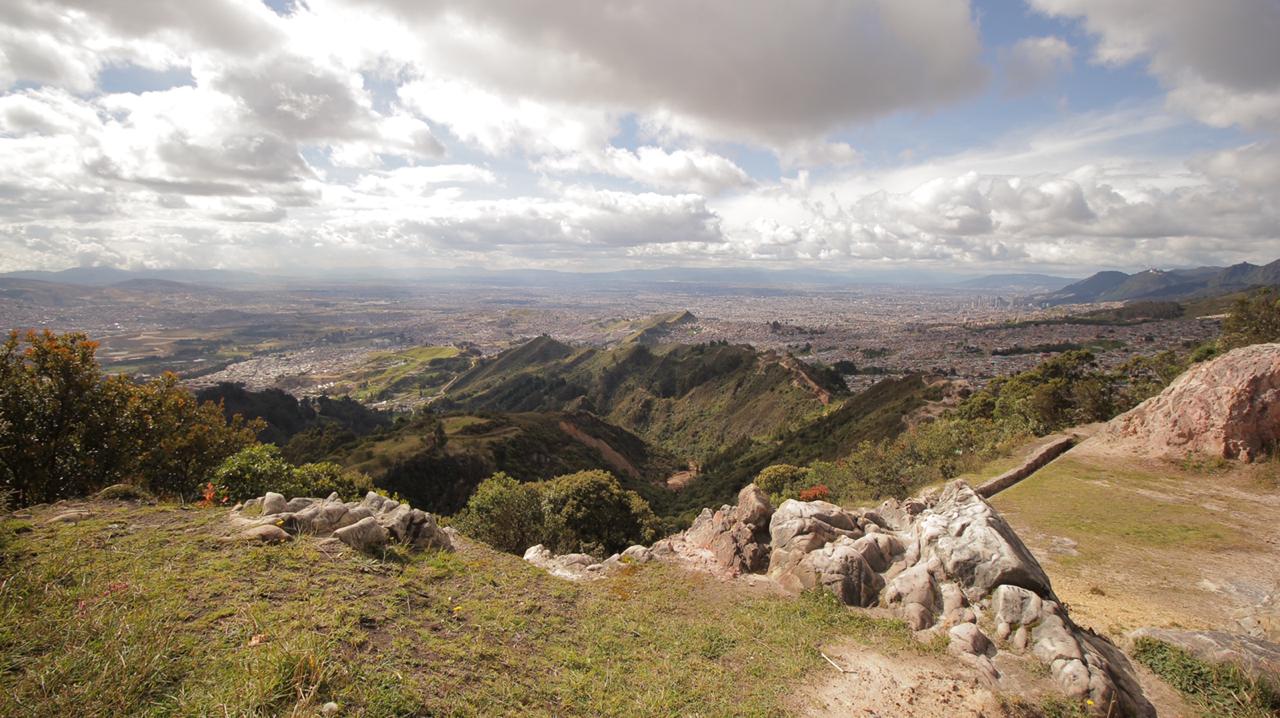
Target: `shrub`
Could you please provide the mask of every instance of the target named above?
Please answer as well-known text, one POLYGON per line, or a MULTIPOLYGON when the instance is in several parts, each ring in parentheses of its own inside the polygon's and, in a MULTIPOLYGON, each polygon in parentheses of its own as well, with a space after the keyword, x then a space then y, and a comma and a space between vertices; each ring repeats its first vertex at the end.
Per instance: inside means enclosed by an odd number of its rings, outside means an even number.
POLYGON ((759 488, 774 498, 788 497, 794 494, 800 486, 808 485, 812 473, 810 469, 787 464, 779 464, 765 467, 757 476, 754 482, 759 488))
POLYGON ((647 502, 633 491, 624 490, 613 475, 606 471, 591 470, 556 477, 538 486, 544 520, 544 544, 555 553, 581 552, 601 556, 620 551, 633 544, 651 542, 655 537, 659 523, 647 502))
POLYGON ((13 490, 19 503, 28 504, 84 495, 127 478, 154 491, 192 496, 222 460, 252 442, 260 424, 235 417, 228 424, 218 404, 200 404, 171 374, 150 382, 136 383, 124 376, 104 376, 95 357, 97 344, 78 332, 59 335, 48 332, 11 333, 0 347, 0 485, 13 490))
POLYGON ((361 472, 347 469, 335 463, 329 462, 303 464, 293 469, 289 480, 283 487, 271 489, 282 493, 289 497, 303 496, 324 497, 335 492, 345 499, 358 499, 374 488, 372 478, 361 472))
POLYGON ((1225 350, 1254 344, 1280 341, 1280 288, 1259 289, 1249 295, 1236 300, 1223 324, 1221 343, 1225 350))
POLYGON ((154 501, 154 496, 144 488, 135 485, 124 483, 119 483, 107 487, 94 494, 94 498, 100 500, 110 500, 129 501, 150 502, 154 501))
POLYGON ((536 486, 518 482, 500 471, 482 482, 452 522, 460 531, 499 550, 521 555, 528 547, 543 541, 544 523, 540 494, 536 486))
POLYGON ((293 468, 282 457, 280 451, 275 445, 259 444, 244 449, 225 460, 214 472, 213 482, 224 489, 231 500, 244 500, 264 495, 268 491, 279 491, 283 488, 288 489, 293 477, 293 468))
POLYGON ((826 500, 830 498, 831 494, 829 487, 824 484, 818 484, 806 489, 801 490, 798 497, 800 501, 811 501, 826 500))

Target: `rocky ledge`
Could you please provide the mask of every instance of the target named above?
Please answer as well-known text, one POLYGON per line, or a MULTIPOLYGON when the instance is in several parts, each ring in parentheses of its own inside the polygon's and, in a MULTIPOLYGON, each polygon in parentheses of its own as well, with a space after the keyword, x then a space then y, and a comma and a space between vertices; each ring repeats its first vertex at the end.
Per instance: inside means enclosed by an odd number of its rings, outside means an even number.
POLYGON ((283 541, 300 534, 330 537, 361 551, 374 551, 384 547, 393 541, 417 549, 425 548, 454 549, 448 532, 438 526, 433 515, 370 491, 360 502, 343 502, 336 493, 324 499, 309 497, 286 498, 279 493, 269 492, 262 497, 253 499, 232 510, 232 522, 239 530, 234 539, 273 543, 283 541))
MULTIPOLYGON (((740 492, 737 505, 704 511, 687 531, 657 542, 650 551, 655 558, 713 572, 726 577, 763 572, 783 590, 796 593, 813 588, 829 591, 847 605, 861 607, 883 606, 902 618, 915 631, 947 636, 950 649, 993 681, 1000 679, 994 659, 1000 650, 1029 655, 1048 665, 1051 675, 1067 696, 1086 702, 1100 715, 1154 716, 1156 711, 1144 696, 1127 657, 1106 639, 1073 623, 1041 566, 1003 518, 967 484, 958 481, 916 499, 887 502, 872 510, 847 510, 826 502, 785 500, 775 511, 761 489, 751 484, 740 492)), ((568 558, 539 554, 525 558, 566 578, 581 578, 589 569, 563 570, 568 558)), ((581 562, 590 567, 593 559, 582 557, 581 562)))

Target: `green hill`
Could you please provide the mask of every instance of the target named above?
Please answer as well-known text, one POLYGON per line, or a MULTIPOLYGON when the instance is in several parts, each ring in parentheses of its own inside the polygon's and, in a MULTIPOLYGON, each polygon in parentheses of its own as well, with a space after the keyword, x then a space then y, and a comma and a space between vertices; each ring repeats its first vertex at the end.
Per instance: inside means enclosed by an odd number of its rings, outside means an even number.
POLYGON ((568 409, 589 411, 687 459, 701 459, 740 439, 773 434, 821 413, 826 405, 848 393, 840 377, 785 355, 757 351, 750 346, 721 343, 651 347, 634 341, 612 349, 572 348, 547 337, 539 337, 476 366, 455 381, 441 407, 467 411, 554 411, 568 409))
POLYGON ((904 417, 926 404, 930 388, 922 376, 912 376, 885 379, 847 400, 836 410, 762 440, 744 438, 714 454, 702 466, 701 475, 681 491, 651 501, 658 514, 677 515, 689 520, 702 507, 730 503, 738 490, 751 481, 766 466, 783 463, 803 466, 819 460, 830 461, 846 455, 860 443, 895 437, 905 429, 904 417))
POLYGON ((329 455, 310 459, 327 458, 372 475, 379 486, 397 493, 426 510, 447 515, 457 512, 482 480, 501 470, 522 481, 535 481, 586 469, 604 469, 613 473, 626 486, 649 498, 666 491, 661 482, 678 466, 675 458, 626 430, 584 412, 517 412, 453 415, 439 419, 429 415, 398 424, 395 428, 345 445, 329 455), (442 446, 435 427, 445 436, 442 446))

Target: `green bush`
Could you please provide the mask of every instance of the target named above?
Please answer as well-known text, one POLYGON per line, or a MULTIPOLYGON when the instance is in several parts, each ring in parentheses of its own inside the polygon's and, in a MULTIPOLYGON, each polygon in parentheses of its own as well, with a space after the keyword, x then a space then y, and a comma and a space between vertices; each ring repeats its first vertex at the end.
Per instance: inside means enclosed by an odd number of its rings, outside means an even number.
POLYGON ((213 483, 224 489, 228 498, 237 501, 263 496, 268 490, 283 493, 282 489, 288 489, 293 479, 294 468, 282 458, 280 451, 275 445, 259 444, 244 449, 226 459, 214 472, 213 483))
POLYGON ((272 489, 291 497, 303 496, 312 497, 325 497, 335 492, 345 500, 359 499, 373 488, 372 478, 361 472, 347 469, 333 462, 306 463, 293 469, 289 481, 282 488, 272 489))
POLYGON ((122 483, 109 486, 94 494, 94 499, 103 500, 135 501, 142 502, 154 502, 154 496, 144 488, 126 483, 122 483))
POLYGON ((656 537, 658 521, 647 502, 633 491, 624 490, 614 476, 607 471, 591 470, 557 477, 538 486, 544 520, 544 544, 555 553, 583 552, 601 557, 624 549, 636 543, 649 543, 656 537))
POLYGON ((453 525, 463 533, 502 551, 521 554, 529 547, 543 541, 544 525, 540 493, 535 485, 520 483, 500 471, 480 484, 463 509, 454 519, 453 525))
POLYGON ((810 486, 812 482, 812 470, 788 464, 777 464, 763 468, 754 481, 757 486, 775 500, 795 497, 800 489, 810 486))
POLYGON ((1224 322, 1221 343, 1224 349, 1228 350, 1248 345, 1280 341, 1280 288, 1259 289, 1249 295, 1236 300, 1224 322))

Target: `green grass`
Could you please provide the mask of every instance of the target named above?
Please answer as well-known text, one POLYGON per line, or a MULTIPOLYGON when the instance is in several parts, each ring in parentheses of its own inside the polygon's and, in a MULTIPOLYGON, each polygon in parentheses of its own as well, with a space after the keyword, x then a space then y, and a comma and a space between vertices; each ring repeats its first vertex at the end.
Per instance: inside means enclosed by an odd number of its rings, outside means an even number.
POLYGON ((1225 718, 1261 718, 1280 715, 1280 692, 1276 685, 1262 682, 1231 665, 1207 663, 1182 649, 1164 642, 1148 638, 1140 638, 1135 643, 1132 656, 1180 692, 1206 716, 1225 718))
POLYGON ((1225 550, 1247 544, 1245 536, 1196 504, 1160 497, 1163 488, 1160 476, 1145 472, 1105 467, 1065 458, 1054 462, 997 496, 993 502, 999 510, 1016 515, 1021 522, 1033 526, 1039 531, 1068 537, 1077 541, 1080 554, 1070 560, 1091 561, 1100 555, 1137 546, 1165 549, 1190 548, 1205 551, 1225 550))
POLYGON ((360 387, 353 395, 361 401, 376 401, 436 388, 446 383, 453 375, 452 370, 439 370, 431 366, 433 361, 456 357, 461 353, 455 346, 425 346, 394 352, 375 354, 346 379, 355 383, 360 387))
POLYGON ((94 518, 76 525, 43 526, 11 538, 0 565, 0 716, 313 715, 325 701, 337 701, 345 715, 626 715, 778 715, 797 684, 826 667, 816 650, 825 642, 853 639, 889 652, 927 651, 902 624, 842 608, 826 593, 793 599, 749 593, 711 578, 656 564, 628 567, 614 577, 584 586, 557 580, 513 557, 475 546, 458 553, 401 554, 386 560, 354 555, 328 557, 309 539, 278 546, 234 545, 217 540, 225 511, 96 505, 94 518))

